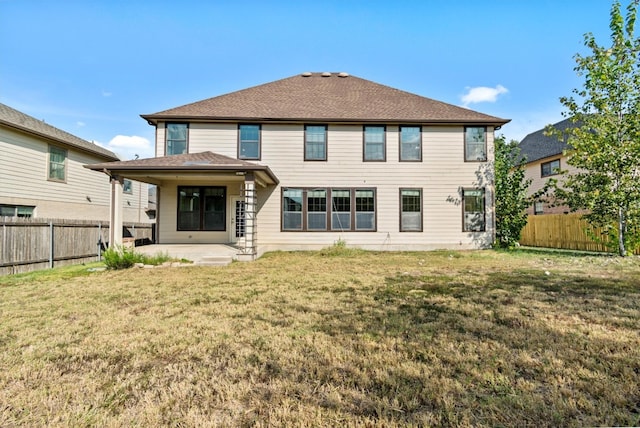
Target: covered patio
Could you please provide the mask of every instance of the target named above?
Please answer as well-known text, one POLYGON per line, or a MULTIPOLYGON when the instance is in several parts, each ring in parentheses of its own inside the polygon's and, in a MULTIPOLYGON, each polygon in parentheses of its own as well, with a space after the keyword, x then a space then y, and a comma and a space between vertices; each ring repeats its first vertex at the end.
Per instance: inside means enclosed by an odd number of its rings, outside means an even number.
POLYGON ((236 249, 237 260, 254 260, 257 254, 257 216, 259 209, 257 198, 258 190, 276 186, 279 181, 268 166, 236 159, 211 152, 196 153, 86 165, 90 169, 103 172, 110 177, 110 245, 122 245, 123 184, 126 179, 157 185, 156 243, 178 245, 224 244, 236 249))

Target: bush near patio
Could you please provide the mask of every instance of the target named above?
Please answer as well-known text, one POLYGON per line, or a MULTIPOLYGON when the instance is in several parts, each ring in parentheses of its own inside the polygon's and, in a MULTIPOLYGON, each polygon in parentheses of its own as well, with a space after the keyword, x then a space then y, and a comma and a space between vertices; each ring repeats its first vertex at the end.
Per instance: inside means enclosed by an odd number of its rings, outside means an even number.
POLYGON ((134 248, 130 248, 125 246, 118 246, 120 247, 109 248, 102 252, 105 264, 107 268, 116 270, 121 269, 126 269, 132 267, 137 263, 156 266, 164 263, 173 260, 167 253, 158 253, 152 256, 136 252, 134 248))
POLYGON ((525 251, 390 253, 333 250, 321 252, 271 253, 250 264, 235 263, 223 268, 189 267, 178 269, 87 272, 86 266, 0 278, 0 426, 501 426, 640 426, 640 265, 637 259, 525 251))

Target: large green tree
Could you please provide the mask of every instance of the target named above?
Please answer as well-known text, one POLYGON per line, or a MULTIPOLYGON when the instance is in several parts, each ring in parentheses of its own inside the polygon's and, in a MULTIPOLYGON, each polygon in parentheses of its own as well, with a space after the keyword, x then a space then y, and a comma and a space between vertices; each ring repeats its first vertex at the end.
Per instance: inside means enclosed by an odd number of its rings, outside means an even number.
POLYGON ((566 109, 564 114, 572 119, 575 125, 565 131, 569 149, 568 164, 578 168, 579 173, 565 174, 555 192, 556 196, 564 201, 574 210, 587 210, 586 218, 592 226, 604 228, 610 234, 609 245, 622 256, 638 247, 640 230, 640 41, 634 34, 636 17, 639 0, 632 0, 623 16, 620 3, 616 0, 612 5, 610 18, 611 46, 599 46, 591 32, 584 35, 584 43, 591 53, 585 57, 577 53, 575 71, 584 78, 583 88, 573 90, 574 95, 559 99, 566 109))
POLYGON ((503 135, 495 138, 495 184, 496 246, 502 248, 510 248, 516 245, 520 238, 522 230, 527 223, 526 209, 530 204, 530 200, 527 196, 527 192, 532 180, 525 180, 524 159, 521 155, 516 141, 506 142, 503 135))

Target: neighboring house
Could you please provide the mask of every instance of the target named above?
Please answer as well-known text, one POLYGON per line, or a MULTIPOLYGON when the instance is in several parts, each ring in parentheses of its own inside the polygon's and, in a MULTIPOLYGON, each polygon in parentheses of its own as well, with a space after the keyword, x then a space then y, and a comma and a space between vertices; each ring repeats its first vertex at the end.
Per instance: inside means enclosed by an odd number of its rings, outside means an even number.
POLYGON ((157 243, 229 243, 237 245, 248 260, 272 250, 319 249, 344 240, 347 245, 376 250, 406 250, 487 248, 494 240, 493 154, 494 130, 510 121, 426 98, 343 73, 306 73, 141 117, 156 128, 156 158, 88 165, 92 170, 110 173, 116 191, 123 177, 157 185, 157 243))
MULTIPOLYGON (((118 157, 112 152, 0 103, 0 216, 6 216, 105 221, 109 220, 109 181, 103 174, 81 167, 88 163, 118 161, 118 157)), ((124 189, 123 208, 124 220, 128 222, 150 222, 144 211, 147 205, 147 184, 128 180, 124 189)))
MULTIPOLYGON (((526 159, 525 170, 525 179, 532 179, 528 194, 531 195, 543 189, 550 178, 561 178, 560 171, 577 172, 576 168, 568 165, 566 151, 568 147, 566 139, 560 139, 554 135, 548 135, 546 127, 527 135, 519 144, 520 152, 526 159)), ((541 200, 535 201, 528 210, 529 215, 568 213, 570 208, 563 205, 555 206, 552 200, 543 200, 548 198, 542 198, 541 200)), ((552 125, 555 129, 562 131, 575 125, 570 118, 552 125)))

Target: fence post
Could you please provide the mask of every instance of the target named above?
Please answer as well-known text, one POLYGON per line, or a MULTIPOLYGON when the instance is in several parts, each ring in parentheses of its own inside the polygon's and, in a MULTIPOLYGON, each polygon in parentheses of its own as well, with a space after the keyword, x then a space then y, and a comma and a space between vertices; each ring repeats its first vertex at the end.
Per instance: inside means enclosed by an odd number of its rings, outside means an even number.
POLYGON ((49 223, 50 234, 50 238, 49 259, 49 268, 53 268, 54 262, 54 230, 53 223, 51 220, 49 223))
POLYGON ((98 233, 97 250, 98 262, 102 261, 101 260, 101 250, 102 244, 101 235, 102 237, 101 230, 101 224, 99 221, 98 226, 98 233))
POLYGON ((4 262, 5 260, 5 254, 8 254, 8 251, 6 250, 7 246, 7 240, 8 242, 6 225, 3 221, 3 236, 2 249, 0 252, 0 261, 4 262))

